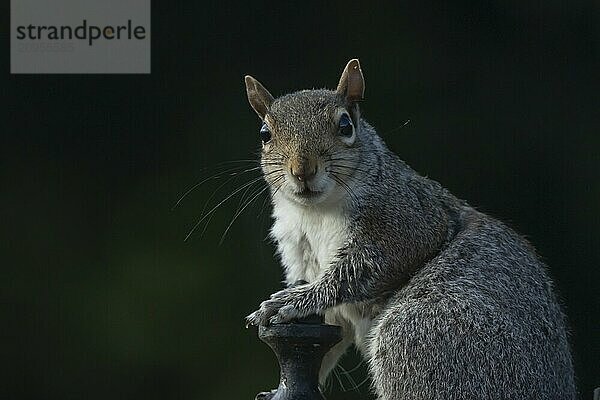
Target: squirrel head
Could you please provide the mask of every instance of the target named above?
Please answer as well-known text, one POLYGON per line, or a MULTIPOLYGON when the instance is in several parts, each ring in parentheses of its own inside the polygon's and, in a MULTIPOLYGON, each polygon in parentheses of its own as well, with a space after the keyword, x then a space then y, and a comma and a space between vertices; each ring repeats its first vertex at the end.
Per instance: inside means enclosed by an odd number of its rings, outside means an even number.
POLYGON ((360 158, 360 148, 364 141, 358 103, 364 96, 364 80, 358 59, 353 59, 348 62, 341 76, 336 90, 303 90, 274 99, 267 89, 251 76, 246 76, 245 80, 248 99, 252 107, 263 122, 260 132, 262 144, 261 163, 266 181, 270 184, 274 194, 278 193, 300 204, 307 205, 319 203, 329 200, 338 200, 344 196, 352 196, 352 191, 349 185, 356 174, 360 158))

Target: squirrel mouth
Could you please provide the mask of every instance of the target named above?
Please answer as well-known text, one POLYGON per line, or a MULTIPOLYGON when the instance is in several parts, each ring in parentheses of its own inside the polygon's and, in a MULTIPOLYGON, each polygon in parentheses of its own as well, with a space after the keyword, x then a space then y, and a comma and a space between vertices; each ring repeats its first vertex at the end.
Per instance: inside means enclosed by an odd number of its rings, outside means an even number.
POLYGON ((317 197, 322 193, 319 191, 314 191, 310 189, 307 187, 304 188, 304 189, 300 191, 295 193, 296 196, 303 198, 312 198, 317 197))

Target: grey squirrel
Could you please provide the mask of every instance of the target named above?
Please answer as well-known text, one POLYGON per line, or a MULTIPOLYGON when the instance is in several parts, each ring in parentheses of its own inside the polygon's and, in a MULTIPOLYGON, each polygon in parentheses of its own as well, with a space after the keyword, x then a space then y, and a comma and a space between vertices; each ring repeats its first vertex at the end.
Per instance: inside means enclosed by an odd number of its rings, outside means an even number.
POLYGON ((312 314, 324 314, 326 322, 343 327, 344 339, 325 356, 319 379, 323 382, 340 357, 353 343, 366 359, 376 395, 382 400, 405 399, 572 399, 577 396, 566 322, 544 265, 531 245, 506 225, 478 211, 451 194, 437 182, 419 175, 389 150, 373 128, 360 115, 359 104, 364 94, 364 79, 358 59, 352 59, 344 69, 336 90, 304 90, 275 98, 252 76, 244 77, 249 102, 262 121, 262 170, 271 192, 274 223, 271 229, 289 286, 260 304, 259 309, 245 318, 250 325, 281 323, 312 314), (308 281, 305 285, 291 286, 298 280, 308 281))

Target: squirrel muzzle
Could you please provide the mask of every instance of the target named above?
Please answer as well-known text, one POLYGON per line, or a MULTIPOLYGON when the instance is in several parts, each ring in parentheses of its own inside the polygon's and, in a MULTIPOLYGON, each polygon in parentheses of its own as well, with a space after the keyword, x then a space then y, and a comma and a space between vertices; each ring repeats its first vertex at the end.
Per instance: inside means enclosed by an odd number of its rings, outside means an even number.
POLYGON ((316 174, 317 170, 317 165, 316 160, 302 158, 298 157, 300 158, 295 158, 290 161, 290 171, 293 177, 298 181, 304 183, 311 180, 316 174))

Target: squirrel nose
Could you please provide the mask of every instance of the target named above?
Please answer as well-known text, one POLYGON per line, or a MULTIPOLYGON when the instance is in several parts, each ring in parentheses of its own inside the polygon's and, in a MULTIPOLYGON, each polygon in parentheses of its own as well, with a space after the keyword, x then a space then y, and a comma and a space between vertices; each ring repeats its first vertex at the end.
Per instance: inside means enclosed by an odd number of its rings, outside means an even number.
POLYGON ((311 166, 304 164, 292 164, 290 169, 292 174, 298 181, 303 182, 311 180, 316 174, 317 168, 316 164, 311 166))

